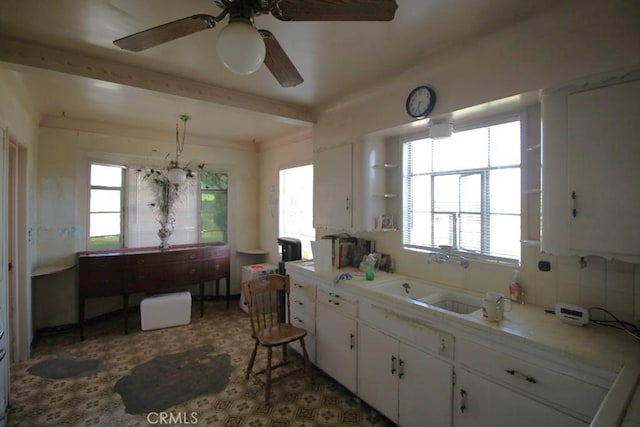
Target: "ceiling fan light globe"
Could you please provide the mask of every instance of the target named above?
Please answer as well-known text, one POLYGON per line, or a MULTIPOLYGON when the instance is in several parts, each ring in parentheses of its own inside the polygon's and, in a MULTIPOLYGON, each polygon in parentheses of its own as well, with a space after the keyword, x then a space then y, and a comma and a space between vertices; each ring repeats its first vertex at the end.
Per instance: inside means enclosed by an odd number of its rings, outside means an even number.
POLYGON ((264 61, 266 50, 264 42, 259 32, 250 24, 240 21, 235 21, 228 24, 220 33, 217 39, 216 46, 217 52, 220 59, 227 68, 236 74, 247 75, 257 71, 264 61))

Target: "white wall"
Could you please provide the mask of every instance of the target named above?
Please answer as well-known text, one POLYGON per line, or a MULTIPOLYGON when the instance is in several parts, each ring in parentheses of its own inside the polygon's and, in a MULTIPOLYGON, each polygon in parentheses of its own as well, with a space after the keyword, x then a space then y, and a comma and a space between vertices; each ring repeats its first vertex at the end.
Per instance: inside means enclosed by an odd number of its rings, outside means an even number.
MULTIPOLYGON (((40 222, 37 230, 38 262, 42 265, 73 263, 76 251, 87 250, 88 217, 89 165, 92 160, 118 162, 133 158, 144 165, 166 165, 165 155, 174 151, 175 133, 162 134, 92 123, 48 120, 49 124, 59 127, 40 127, 40 136, 38 193, 40 222)), ((233 144, 222 141, 207 141, 208 147, 199 137, 188 135, 181 159, 207 164, 205 169, 227 171, 229 175, 228 238, 231 251, 232 278, 231 293, 238 294, 240 272, 235 252, 237 248, 253 247, 257 241, 258 219, 257 187, 258 173, 258 154, 253 143, 233 144)), ((70 270, 40 281, 35 292, 36 328, 77 322, 77 298, 74 271, 70 270)), ((121 307, 121 298, 90 300, 87 305, 87 318, 121 307)), ((207 288, 208 295, 213 289, 207 288)))
MULTIPOLYGON (((334 102, 321 111, 313 133, 313 150, 360 140, 375 132, 404 125, 410 121, 403 106, 407 95, 416 85, 427 84, 435 89, 438 99, 432 118, 472 106, 556 85, 590 75, 638 66, 640 59, 640 2, 627 0, 595 1, 563 1, 556 9, 511 28, 506 28, 485 38, 471 41, 465 45, 441 51, 401 74, 390 78, 383 84, 334 102)), ((558 300, 589 306, 596 305, 609 308, 626 320, 640 321, 640 266, 589 258, 587 268, 581 268, 577 258, 560 258, 542 255, 537 247, 525 246, 521 276, 527 292, 527 302, 542 306, 553 306, 558 300), (547 273, 536 270, 539 259, 551 260, 552 270, 547 273)), ((491 291, 507 292, 513 268, 475 262, 467 269, 445 264, 426 264, 425 255, 402 249, 402 232, 369 234, 377 243, 377 248, 395 258, 398 272, 478 292, 491 291)), ((319 235, 336 231, 320 230, 319 235)))
MULTIPOLYGON (((36 259, 36 248, 31 232, 35 229, 36 219, 35 215, 37 202, 35 196, 37 139, 39 115, 32 107, 32 105, 16 72, 0 69, 0 128, 7 128, 9 140, 20 147, 19 154, 27 158, 21 158, 19 164, 23 169, 20 174, 27 181, 18 184, 26 200, 26 212, 19 212, 25 220, 21 222, 25 225, 17 229, 19 260, 13 260, 16 267, 16 295, 13 296, 15 313, 18 319, 18 325, 14 325, 15 336, 11 336, 13 331, 8 331, 10 340, 14 345, 12 352, 20 361, 29 358, 30 345, 33 337, 32 310, 32 291, 31 272, 36 259)), ((5 279, 0 290, 1 298, 0 304, 2 315, 2 323, 10 326, 6 283, 5 279)), ((4 249, 8 245, 7 235, 2 233, 0 243, 4 249)), ((7 278, 6 264, 1 267, 6 270, 1 276, 7 278)), ((1 182, 7 178, 3 174, 1 182)))

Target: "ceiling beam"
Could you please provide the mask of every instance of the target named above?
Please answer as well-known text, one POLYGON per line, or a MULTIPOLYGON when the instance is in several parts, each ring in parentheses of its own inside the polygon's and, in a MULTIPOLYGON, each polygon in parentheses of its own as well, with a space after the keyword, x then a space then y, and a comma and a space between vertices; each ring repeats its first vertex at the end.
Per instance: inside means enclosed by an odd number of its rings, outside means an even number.
POLYGON ((297 122, 302 125, 309 125, 316 122, 315 114, 309 108, 247 93, 143 68, 101 58, 16 40, 0 39, 0 61, 45 69, 120 84, 227 106, 253 112, 257 112, 279 117, 297 122))

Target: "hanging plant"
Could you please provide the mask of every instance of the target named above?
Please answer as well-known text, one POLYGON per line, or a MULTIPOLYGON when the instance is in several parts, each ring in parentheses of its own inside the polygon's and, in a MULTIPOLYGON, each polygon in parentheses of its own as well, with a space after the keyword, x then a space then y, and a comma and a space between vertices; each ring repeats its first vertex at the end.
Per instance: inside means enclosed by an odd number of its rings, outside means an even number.
MULTIPOLYGON (((157 220, 161 227, 158 232, 161 241, 160 246, 161 249, 166 249, 170 247, 169 238, 172 234, 174 230, 175 218, 175 204, 180 198, 181 194, 185 192, 190 186, 196 174, 189 167, 189 162, 180 168, 179 159, 184 147, 184 143, 186 132, 186 123, 191 117, 187 115, 181 115, 180 119, 183 123, 183 128, 182 141, 179 137, 178 126, 176 123, 176 156, 174 160, 170 160, 167 166, 162 169, 155 169, 139 170, 139 172, 144 172, 143 178, 149 185, 153 195, 153 199, 148 205, 157 212, 157 220)), ((197 166, 201 169, 204 169, 204 164, 197 166)))

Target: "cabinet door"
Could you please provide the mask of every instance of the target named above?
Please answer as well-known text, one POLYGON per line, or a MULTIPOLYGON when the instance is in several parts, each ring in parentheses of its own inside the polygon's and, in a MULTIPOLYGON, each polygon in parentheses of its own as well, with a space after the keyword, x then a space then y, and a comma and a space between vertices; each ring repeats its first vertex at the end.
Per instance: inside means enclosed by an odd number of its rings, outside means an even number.
POLYGON ((478 426, 509 427, 513 426, 524 427, 557 426, 569 427, 578 426, 585 427, 587 424, 547 406, 483 378, 464 369, 460 369, 457 373, 457 382, 455 387, 454 422, 455 427, 478 426))
POLYGON ((452 426, 452 420, 453 366, 430 355, 400 342, 399 347, 399 424, 405 427, 421 427, 425 425, 425 420, 429 420, 429 426, 452 426))
POLYGON ((355 319, 347 317, 323 303, 319 303, 317 307, 316 330, 316 353, 317 363, 319 367, 351 391, 356 392, 356 368, 357 360, 356 356, 357 324, 355 319))
POLYGON ((398 341, 361 323, 358 329, 358 393, 361 398, 391 420, 398 423, 398 341))
POLYGON ((316 153, 314 165, 314 200, 319 201, 314 206, 314 227, 347 228, 352 227, 352 211, 353 205, 352 187, 353 183, 352 172, 352 145, 348 144, 316 153))
POLYGON ((636 226, 640 214, 640 138, 640 102, 640 80, 628 82, 568 95, 568 154, 569 194, 572 203, 569 224, 569 248, 579 253, 601 253, 606 255, 623 254, 640 256, 640 227, 636 226))

